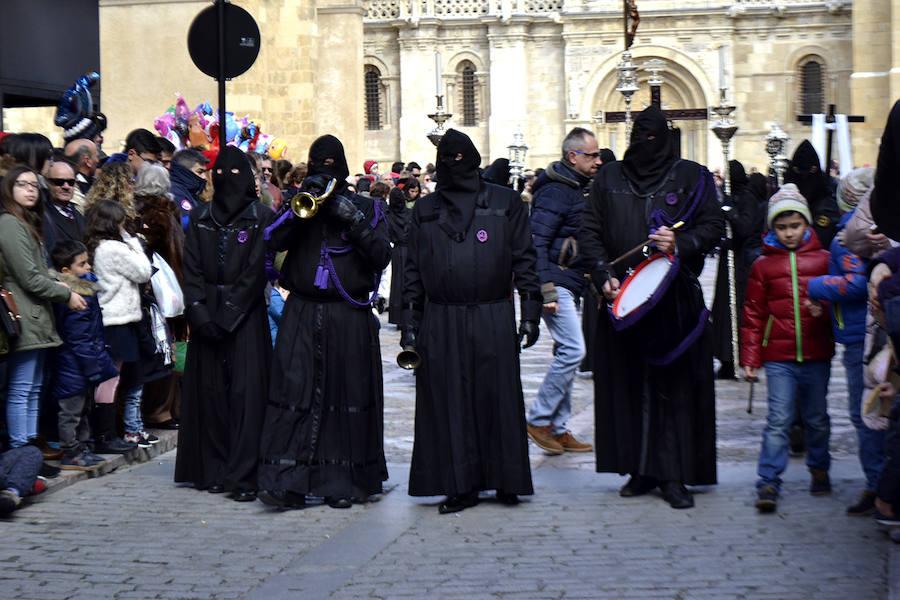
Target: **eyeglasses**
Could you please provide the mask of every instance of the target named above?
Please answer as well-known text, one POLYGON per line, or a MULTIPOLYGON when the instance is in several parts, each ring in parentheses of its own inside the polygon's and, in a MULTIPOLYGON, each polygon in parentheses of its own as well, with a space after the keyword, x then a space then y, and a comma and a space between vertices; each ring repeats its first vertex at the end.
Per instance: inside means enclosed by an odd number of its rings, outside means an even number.
POLYGON ((65 178, 47 178, 47 181, 53 185, 59 187, 61 187, 66 184, 71 187, 74 187, 76 180, 73 178, 69 179, 65 178))
POLYGON ((600 152, 588 153, 583 151, 577 150, 572 150, 575 152, 591 158, 594 159, 600 158, 601 155, 600 152))
POLYGON ((33 190, 39 190, 39 185, 35 182, 20 180, 14 182, 15 186, 22 188, 30 187, 33 190))

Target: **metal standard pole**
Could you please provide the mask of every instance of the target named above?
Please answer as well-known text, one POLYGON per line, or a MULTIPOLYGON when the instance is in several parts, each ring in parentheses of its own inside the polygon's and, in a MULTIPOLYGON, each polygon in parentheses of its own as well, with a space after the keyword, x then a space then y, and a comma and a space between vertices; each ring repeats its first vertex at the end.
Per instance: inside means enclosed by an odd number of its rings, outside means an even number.
POLYGON ((218 77, 219 117, 219 144, 220 150, 225 148, 226 143, 226 129, 225 125, 226 99, 226 92, 225 75, 226 69, 225 46, 225 0, 216 0, 218 16, 218 36, 217 40, 218 44, 218 77))

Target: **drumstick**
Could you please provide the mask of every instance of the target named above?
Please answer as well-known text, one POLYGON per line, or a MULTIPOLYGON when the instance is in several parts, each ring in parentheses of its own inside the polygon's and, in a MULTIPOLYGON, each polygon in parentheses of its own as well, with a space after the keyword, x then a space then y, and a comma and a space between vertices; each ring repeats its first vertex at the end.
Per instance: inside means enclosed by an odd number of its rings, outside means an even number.
MULTIPOLYGON (((649 238, 638 245, 607 264, 608 267, 612 267, 630 256, 643 249, 648 243, 653 242, 649 238)), ((671 227, 671 230, 675 230, 684 225, 684 221, 679 221, 671 227)))

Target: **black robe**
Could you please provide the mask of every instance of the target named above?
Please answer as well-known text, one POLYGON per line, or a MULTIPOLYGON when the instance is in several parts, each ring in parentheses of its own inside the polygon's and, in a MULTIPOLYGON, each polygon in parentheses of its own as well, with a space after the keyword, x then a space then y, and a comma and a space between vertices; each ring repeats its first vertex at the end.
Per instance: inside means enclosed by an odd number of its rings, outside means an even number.
POLYGON ((402 319, 402 295, 404 287, 404 273, 405 263, 408 252, 408 231, 411 212, 406 205, 406 197, 402 189, 394 187, 390 193, 390 203, 387 218, 390 241, 393 245, 391 259, 391 280, 389 300, 389 323, 400 324, 402 319))
MULTIPOLYGON (((716 482, 715 445, 715 398, 710 327, 675 361, 665 366, 653 366, 647 363, 647 350, 656 340, 633 335, 628 328, 618 333, 613 327, 603 300, 595 332, 595 356, 593 374, 595 386, 595 446, 597 471, 637 474, 689 484, 711 484, 716 482)), ((588 264, 608 263, 648 238, 650 211, 659 207, 672 217, 681 210, 698 184, 701 174, 700 164, 679 160, 666 174, 659 188, 642 197, 634 191, 622 172, 622 163, 618 162, 603 169, 594 180, 590 200, 586 203, 579 242, 588 264)), ((722 237, 724 225, 714 189, 709 185, 705 198, 685 226, 676 231, 676 244, 682 268, 699 275, 705 256, 722 237)), ((639 253, 616 265, 613 275, 624 282, 627 268, 636 266, 644 258, 639 253)))
POLYGON ((357 307, 346 301, 330 279, 326 290, 315 286, 323 242, 331 248, 353 246, 353 251, 331 255, 336 274, 346 293, 358 302, 368 301, 376 285, 376 278, 390 262, 390 245, 384 219, 371 228, 375 212, 373 199, 344 193, 366 214, 366 225, 362 235, 350 241, 342 227, 331 221, 324 206, 312 219, 293 218, 275 229, 269 243, 270 250, 288 251, 282 271, 282 285, 291 292, 285 304, 276 339, 268 405, 266 410, 259 474, 260 489, 313 495, 364 499, 382 491, 382 482, 388 478, 383 449, 383 392, 378 322, 369 306, 357 307))
POLYGON ((183 283, 187 320, 194 332, 210 320, 224 331, 222 340, 210 341, 195 334, 188 345, 182 389, 181 421, 174 481, 194 483, 197 490, 221 483, 228 490, 255 490, 259 440, 265 406, 271 350, 271 341, 264 295, 266 285, 264 229, 274 218, 271 210, 254 201, 227 225, 218 226, 210 215, 210 203, 199 206, 192 213, 184 246, 183 283))
POLYGON ((522 299, 522 319, 538 321, 541 304, 536 259, 526 208, 515 191, 482 182, 473 218, 462 242, 454 242, 440 226, 441 194, 432 194, 415 203, 410 227, 404 303, 421 308, 421 323, 418 330, 417 349, 423 361, 416 371, 416 406, 415 435, 408 492, 412 496, 453 495, 492 488, 515 494, 533 494, 527 443, 524 404, 520 378, 519 350, 512 291, 516 286, 522 299))
POLYGON ((712 314, 714 345, 714 356, 724 363, 734 363, 732 348, 728 262, 728 248, 733 249, 735 284, 736 315, 738 326, 738 336, 740 329, 740 316, 751 265, 756 258, 751 238, 760 237, 762 233, 759 229, 758 200, 748 187, 735 188, 732 210, 724 213, 732 228, 732 240, 723 239, 720 246, 712 314))

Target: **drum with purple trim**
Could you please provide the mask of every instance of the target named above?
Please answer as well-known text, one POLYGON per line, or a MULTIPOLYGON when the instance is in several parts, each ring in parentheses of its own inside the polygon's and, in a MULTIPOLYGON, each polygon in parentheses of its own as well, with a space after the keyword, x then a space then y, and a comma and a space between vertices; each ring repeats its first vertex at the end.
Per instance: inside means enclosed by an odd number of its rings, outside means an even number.
POLYGON ((654 365, 667 365, 683 354, 701 335, 709 317, 698 279, 689 269, 681 269, 679 258, 658 252, 640 263, 621 285, 620 292, 615 301, 608 307, 613 326, 618 331, 625 331, 646 342, 646 352, 647 362, 654 365))

